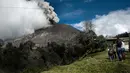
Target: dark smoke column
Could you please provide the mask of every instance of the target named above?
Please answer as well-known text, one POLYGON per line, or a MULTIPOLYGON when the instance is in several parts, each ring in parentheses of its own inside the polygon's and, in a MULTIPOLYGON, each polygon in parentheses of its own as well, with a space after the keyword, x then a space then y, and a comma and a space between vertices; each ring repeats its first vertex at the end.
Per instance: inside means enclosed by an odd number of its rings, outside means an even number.
POLYGON ((50 22, 50 23, 54 24, 59 22, 59 18, 58 18, 56 13, 54 12, 54 8, 51 6, 50 6, 48 2, 44 1, 40 1, 39 0, 38 5, 41 9, 43 9, 44 14, 48 17, 47 18, 50 22))

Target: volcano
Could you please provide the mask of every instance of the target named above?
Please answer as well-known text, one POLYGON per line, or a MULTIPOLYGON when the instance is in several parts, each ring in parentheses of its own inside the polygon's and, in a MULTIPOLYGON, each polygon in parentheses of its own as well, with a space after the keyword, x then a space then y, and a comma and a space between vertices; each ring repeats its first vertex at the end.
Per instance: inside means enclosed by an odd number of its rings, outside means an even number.
POLYGON ((56 24, 52 26, 47 28, 43 28, 35 30, 36 31, 32 34, 28 34, 30 35, 23 36, 12 41, 10 42, 12 42, 14 46, 19 46, 21 42, 22 43, 23 43, 30 40, 31 41, 38 45, 39 46, 46 46, 48 42, 54 42, 61 43, 74 42, 74 38, 82 31, 80 31, 73 27, 69 25, 63 24, 56 24))

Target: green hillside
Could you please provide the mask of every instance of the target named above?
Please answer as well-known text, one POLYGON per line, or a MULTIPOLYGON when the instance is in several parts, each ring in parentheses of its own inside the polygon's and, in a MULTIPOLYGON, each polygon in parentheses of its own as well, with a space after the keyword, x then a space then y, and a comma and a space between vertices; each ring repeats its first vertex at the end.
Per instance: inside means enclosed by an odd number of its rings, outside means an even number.
POLYGON ((61 66, 56 66, 52 68, 48 71, 44 71, 40 73, 130 73, 130 53, 126 53, 126 60, 125 60, 122 62, 120 62, 117 60, 112 61, 112 62, 108 60, 107 51, 102 52, 93 54, 92 54, 89 56, 83 59, 77 61, 69 65, 61 66))

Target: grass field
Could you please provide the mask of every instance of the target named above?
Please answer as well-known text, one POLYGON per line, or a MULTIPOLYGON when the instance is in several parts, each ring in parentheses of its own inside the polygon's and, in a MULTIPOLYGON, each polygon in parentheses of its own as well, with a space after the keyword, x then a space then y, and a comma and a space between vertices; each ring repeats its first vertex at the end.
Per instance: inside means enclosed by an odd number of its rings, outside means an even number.
POLYGON ((108 60, 107 51, 102 52, 93 54, 92 54, 88 56, 83 59, 81 59, 69 65, 60 66, 56 66, 52 68, 47 71, 40 72, 43 73, 130 73, 130 53, 127 52, 126 55, 126 60, 119 62, 118 60, 110 61, 108 60))

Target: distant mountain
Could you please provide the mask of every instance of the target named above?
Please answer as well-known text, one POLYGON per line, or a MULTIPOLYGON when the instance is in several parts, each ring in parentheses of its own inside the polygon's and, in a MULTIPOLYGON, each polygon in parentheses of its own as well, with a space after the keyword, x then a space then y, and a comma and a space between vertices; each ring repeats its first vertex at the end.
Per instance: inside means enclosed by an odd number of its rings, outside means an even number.
POLYGON ((81 32, 75 28, 74 28, 71 26, 64 24, 56 24, 52 26, 47 28, 43 28, 36 30, 35 31, 33 34, 30 34, 16 39, 10 42, 13 42, 13 45, 18 46, 19 46, 20 43, 23 43, 29 40, 40 46, 46 46, 48 42, 55 42, 62 43, 66 43, 72 41, 70 42, 75 41, 73 39, 81 32))

